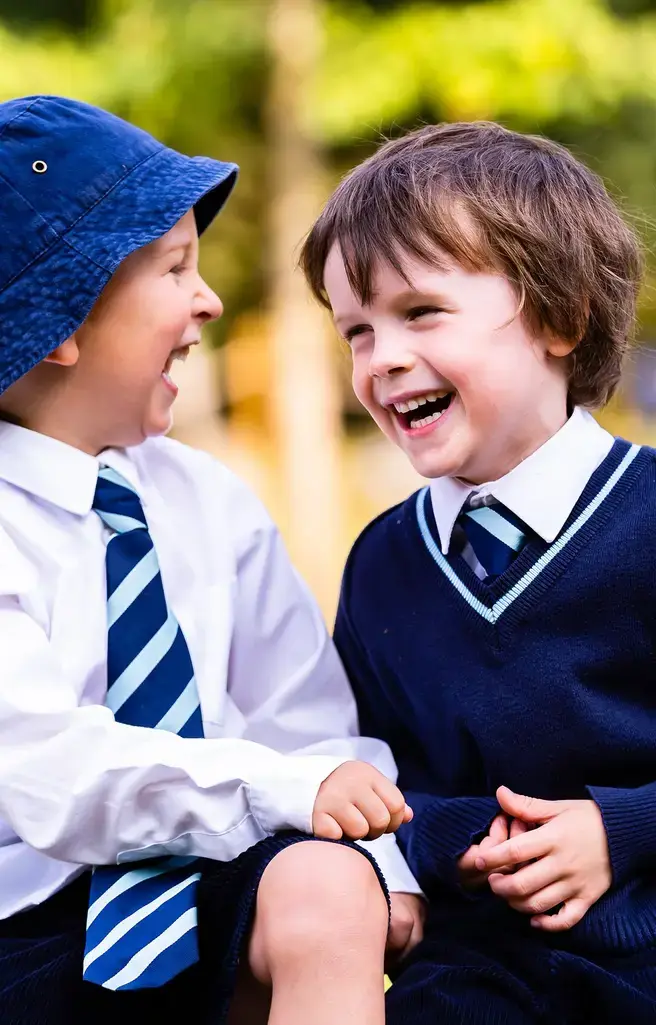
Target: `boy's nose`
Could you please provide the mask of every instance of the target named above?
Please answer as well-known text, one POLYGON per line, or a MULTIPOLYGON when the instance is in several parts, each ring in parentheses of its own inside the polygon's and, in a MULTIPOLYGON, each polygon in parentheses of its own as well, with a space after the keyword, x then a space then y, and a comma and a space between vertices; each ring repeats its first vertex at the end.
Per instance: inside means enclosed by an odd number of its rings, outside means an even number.
POLYGON ((224 309, 222 302, 218 295, 211 289, 203 279, 200 279, 200 287, 196 297, 194 314, 207 322, 218 319, 222 316, 224 309))
POLYGON ((369 373, 371 377, 387 378, 399 375, 412 369, 416 362, 414 355, 404 346, 400 345, 392 340, 378 339, 377 337, 371 356, 369 366, 369 373))

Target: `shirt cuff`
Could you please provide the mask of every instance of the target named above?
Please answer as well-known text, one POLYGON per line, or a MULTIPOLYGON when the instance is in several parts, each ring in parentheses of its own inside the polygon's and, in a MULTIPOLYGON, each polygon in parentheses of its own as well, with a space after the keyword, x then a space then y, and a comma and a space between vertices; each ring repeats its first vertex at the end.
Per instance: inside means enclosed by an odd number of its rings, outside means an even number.
POLYGON ((380 837, 371 841, 358 841, 360 846, 374 857, 386 882, 389 891, 415 894, 423 896, 423 892, 412 873, 399 848, 394 834, 384 834, 380 837))
POLYGON ((251 811, 261 827, 270 835, 283 830, 296 830, 312 835, 312 814, 319 789, 324 780, 339 766, 353 758, 318 755, 298 756, 282 756, 275 771, 271 771, 271 764, 267 765, 266 778, 250 780, 250 803, 251 811))

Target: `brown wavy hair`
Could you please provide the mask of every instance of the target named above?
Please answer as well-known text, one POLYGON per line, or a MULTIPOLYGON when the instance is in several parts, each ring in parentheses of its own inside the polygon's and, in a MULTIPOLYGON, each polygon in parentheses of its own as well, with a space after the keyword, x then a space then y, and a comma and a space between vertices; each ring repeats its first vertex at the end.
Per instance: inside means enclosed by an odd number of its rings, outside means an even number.
POLYGON ((593 408, 604 405, 616 389, 635 320, 636 301, 642 273, 642 248, 599 178, 565 148, 545 138, 519 134, 490 121, 431 125, 386 143, 342 180, 305 240, 299 261, 315 297, 329 308, 323 280, 326 258, 335 243, 341 248, 350 285, 363 304, 370 303, 376 265, 385 260, 405 278, 404 253, 438 267, 444 253, 470 270, 502 272, 517 290, 519 308, 535 329, 546 329, 577 346, 570 357, 569 402, 593 408))

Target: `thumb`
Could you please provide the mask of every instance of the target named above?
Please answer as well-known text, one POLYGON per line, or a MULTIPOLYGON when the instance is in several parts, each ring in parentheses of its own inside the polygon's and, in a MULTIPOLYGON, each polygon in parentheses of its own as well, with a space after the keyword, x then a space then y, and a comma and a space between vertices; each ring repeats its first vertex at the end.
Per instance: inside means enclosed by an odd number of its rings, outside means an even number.
POLYGON ((500 786, 496 792, 497 799, 502 809, 509 815, 526 823, 538 823, 547 821, 556 815, 558 811, 558 802, 548 801, 523 795, 516 794, 506 786, 500 786))

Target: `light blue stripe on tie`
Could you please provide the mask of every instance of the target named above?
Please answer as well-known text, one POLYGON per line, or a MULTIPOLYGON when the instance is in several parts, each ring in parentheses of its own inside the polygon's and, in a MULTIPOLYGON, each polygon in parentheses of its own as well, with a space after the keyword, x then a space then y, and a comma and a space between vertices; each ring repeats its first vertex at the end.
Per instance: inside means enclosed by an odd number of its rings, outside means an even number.
POLYGON ((87 929, 107 905, 124 892, 143 881, 171 870, 173 866, 168 862, 164 865, 158 867, 140 868, 126 872, 107 888, 102 895, 95 900, 88 909, 87 924, 87 929))
POLYGON ((179 733, 188 720, 199 706, 198 690, 194 676, 162 719, 157 723, 156 728, 167 730, 174 733, 179 733))
POLYGON ((85 973, 93 962, 109 950, 120 939, 136 925, 165 903, 174 897, 188 886, 200 879, 200 873, 194 873, 162 893, 147 904, 137 909, 130 915, 120 921, 102 940, 94 949, 88 952, 84 959, 83 969, 85 973))
POLYGON ((125 702, 144 681, 163 658, 172 646, 179 628, 177 621, 170 611, 167 620, 116 680, 108 689, 106 701, 107 706, 116 714, 125 702))
POLYGON ((159 566, 155 550, 153 547, 127 575, 108 599, 107 606, 108 628, 112 626, 131 605, 138 596, 159 572, 159 566))
POLYGON ((99 472, 98 476, 103 479, 118 485, 136 494, 137 493, 130 483, 119 473, 111 467, 105 465, 99 472))
POLYGON ((117 990, 123 986, 127 986, 138 978, 161 953, 169 948, 188 932, 197 926, 197 911, 196 906, 188 909, 174 922, 165 930, 133 956, 123 969, 117 973, 104 984, 109 990, 117 990))
POLYGON ((110 513, 103 511, 101 507, 96 507, 96 511, 103 521, 118 534, 126 533, 135 529, 147 529, 146 524, 134 518, 119 514, 110 513))
POLYGON ((491 507, 483 507, 466 512, 468 517, 476 522, 488 532, 514 551, 520 550, 525 534, 491 507))

